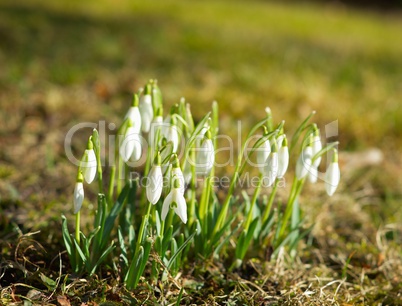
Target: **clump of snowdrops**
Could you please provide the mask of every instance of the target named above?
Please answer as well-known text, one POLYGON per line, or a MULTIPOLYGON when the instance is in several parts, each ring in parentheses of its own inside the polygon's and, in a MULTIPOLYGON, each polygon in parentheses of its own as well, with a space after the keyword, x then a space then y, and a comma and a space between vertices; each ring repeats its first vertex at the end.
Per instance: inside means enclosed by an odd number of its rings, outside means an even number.
POLYGON ((107 184, 103 179, 104 168, 101 163, 101 144, 98 132, 95 128, 90 136, 77 172, 73 203, 75 226, 73 233, 69 232, 66 217, 62 216, 63 237, 73 272, 93 274, 103 267, 113 268, 129 289, 135 288, 144 276, 148 282, 165 281, 169 275, 175 276, 191 262, 202 264, 208 259, 232 262, 226 267, 230 270, 241 267, 245 258, 269 247, 273 250, 273 259, 283 246, 294 252, 299 241, 309 233, 309 229, 303 228, 303 220, 300 208, 299 197, 306 182, 315 183, 322 177, 329 197, 335 192, 340 178, 336 147, 337 143, 322 144, 319 130, 316 124, 310 122, 314 112, 304 119, 290 140, 285 133, 284 121, 274 122, 270 109, 266 108, 266 117, 251 128, 243 145, 238 152, 233 173, 223 199, 217 195, 217 178, 215 174, 215 154, 218 150, 219 120, 217 102, 212 103, 212 110, 195 124, 189 105, 183 99, 164 114, 162 94, 155 80, 151 80, 133 96, 133 101, 119 127, 111 153, 107 184), (296 156, 295 173, 286 204, 277 202, 277 191, 284 179, 293 156, 296 156), (239 186, 240 179, 250 168, 258 168, 259 174, 254 181, 254 188, 251 198, 239 186), (97 179, 98 186, 97 204, 94 212, 89 210, 84 194, 85 185, 93 183, 97 179), (86 233, 81 231, 80 218, 81 214, 94 215, 93 228, 86 233), (318 170, 323 155, 330 156, 326 172, 321 176, 318 170), (258 164, 249 164, 253 156, 258 164))

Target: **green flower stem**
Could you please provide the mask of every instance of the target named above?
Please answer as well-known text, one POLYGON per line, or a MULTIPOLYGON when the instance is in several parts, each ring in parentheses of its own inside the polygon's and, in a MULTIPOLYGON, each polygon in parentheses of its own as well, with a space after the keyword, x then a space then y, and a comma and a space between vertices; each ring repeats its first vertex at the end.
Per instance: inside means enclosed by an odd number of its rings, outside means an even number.
POLYGON ((262 224, 265 224, 266 220, 267 221, 272 208, 273 202, 275 198, 279 181, 277 178, 274 183, 274 185, 268 201, 268 203, 265 209, 262 219, 262 224))
POLYGON ((145 226, 148 222, 152 206, 153 205, 149 202, 148 204, 147 211, 144 217, 143 217, 139 232, 137 238, 137 240, 135 254, 138 252, 142 242, 142 238, 144 233, 145 227, 145 226))
MULTIPOLYGON (((80 212, 79 210, 75 216, 75 238, 77 242, 78 245, 80 245, 80 212)), ((78 272, 79 268, 78 262, 80 262, 80 257, 77 249, 75 249, 75 253, 76 261, 77 264, 75 268, 75 272, 78 272)))
POLYGON ((113 201, 114 184, 116 171, 116 167, 114 164, 111 168, 110 176, 109 181, 108 195, 107 202, 110 206, 113 201))
POLYGON ((247 232, 252 220, 253 212, 255 204, 260 193, 261 188, 263 179, 262 180, 263 176, 264 175, 260 174, 258 184, 254 190, 253 198, 252 199, 250 205, 250 207, 247 218, 244 228, 247 232))
POLYGON ((304 184, 305 178, 298 180, 296 178, 295 182, 292 187, 292 191, 288 201, 284 216, 283 217, 281 228, 279 232, 279 241, 282 241, 283 236, 287 226, 287 223, 290 217, 293 210, 293 206, 301 191, 304 184))
MULTIPOLYGON (((195 213, 196 193, 196 168, 194 163, 191 166, 191 174, 192 172, 191 181, 191 187, 190 185, 191 191, 191 196, 189 206, 189 216, 188 220, 189 228, 191 228, 195 218, 196 218, 195 213)), ((193 161, 195 160, 195 152, 191 151, 191 157, 193 161)))
MULTIPOLYGON (((144 172, 144 177, 147 177, 150 169, 151 163, 152 162, 154 157, 151 156, 151 152, 152 150, 151 146, 148 146, 146 162, 144 172)), ((145 203, 146 201, 146 189, 147 188, 143 187, 141 193, 140 203, 145 203)))
POLYGON ((117 172, 118 174, 117 181, 116 192, 118 196, 121 192, 122 188, 122 179, 121 177, 124 170, 124 164, 122 158, 118 157, 117 156, 118 162, 117 160, 118 167, 117 172))
POLYGON ((240 164, 241 160, 241 153, 240 156, 236 165, 235 171, 233 177, 233 178, 229 187, 228 193, 226 197, 223 205, 218 217, 216 224, 214 228, 213 235, 217 234, 223 224, 226 217, 230 201, 233 195, 234 189, 240 176, 239 173, 240 164))

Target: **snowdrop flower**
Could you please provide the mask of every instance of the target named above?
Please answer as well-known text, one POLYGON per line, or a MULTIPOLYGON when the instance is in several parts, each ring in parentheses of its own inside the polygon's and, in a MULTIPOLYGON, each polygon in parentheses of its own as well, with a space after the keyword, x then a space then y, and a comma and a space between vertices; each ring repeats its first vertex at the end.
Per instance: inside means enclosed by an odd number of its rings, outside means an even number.
POLYGON ((78 171, 77 178, 74 190, 74 201, 73 199, 74 207, 74 214, 77 214, 80 210, 81 209, 84 198, 83 178, 83 176, 80 169, 78 171))
POLYGON ((213 166, 215 159, 215 155, 213 143, 211 139, 211 132, 208 130, 205 134, 205 136, 199 147, 197 152, 196 165, 196 172, 199 174, 203 175, 207 175, 211 170, 213 166))
POLYGON ((139 133, 141 129, 141 125, 142 123, 140 111, 138 106, 139 104, 139 99, 137 94, 134 94, 133 103, 131 107, 129 109, 124 119, 129 119, 131 122, 131 124, 136 132, 139 133))
POLYGON ((164 124, 163 121, 162 112, 162 108, 158 108, 156 112, 155 116, 153 119, 150 127, 149 136, 148 141, 149 139, 149 144, 152 148, 156 148, 158 146, 157 141, 159 139, 155 139, 158 137, 158 138, 162 137, 161 132, 162 132, 162 128, 164 124))
POLYGON ((183 172, 184 178, 186 185, 188 185, 190 183, 192 176, 191 166, 189 162, 187 161, 189 160, 186 160, 184 166, 183 172))
POLYGON ((162 220, 165 220, 167 215, 170 208, 173 208, 175 212, 180 218, 183 223, 187 223, 187 211, 186 202, 182 192, 181 191, 180 179, 176 178, 174 180, 174 185, 170 192, 165 199, 163 203, 161 216, 162 220))
POLYGON ((154 115, 152 102, 151 89, 151 84, 147 84, 145 90, 144 94, 141 98, 141 100, 139 106, 139 110, 141 115, 142 121, 142 132, 148 133, 150 129, 151 123, 154 115))
POLYGON ((154 162, 148 175, 148 180, 146 188, 146 194, 148 201, 154 205, 157 203, 160 198, 162 193, 163 183, 163 178, 161 166, 161 157, 159 152, 158 152, 154 162))
POLYGON ((329 165, 325 174, 325 181, 326 191, 329 196, 332 196, 336 190, 340 180, 340 171, 338 163, 338 155, 337 150, 334 149, 331 163, 329 165))
MULTIPOLYGON (((322 150, 322 145, 320 137, 318 128, 315 127, 312 138, 311 143, 312 151, 312 155, 313 157, 319 152, 322 150)), ((320 164, 321 160, 321 156, 319 156, 319 157, 315 159, 310 170, 309 175, 309 181, 312 183, 316 183, 318 176, 318 168, 320 164)))
POLYGON ((296 176, 298 180, 304 179, 311 170, 312 162, 312 148, 310 144, 308 146, 303 149, 298 159, 296 166, 296 176))
POLYGON ((271 149, 271 152, 268 157, 265 164, 264 183, 266 187, 267 187, 271 186, 274 182, 278 174, 278 169, 279 165, 278 158, 278 153, 277 149, 276 142, 274 142, 271 149))
POLYGON ((170 124, 165 131, 165 137, 168 142, 172 142, 173 148, 173 152, 177 152, 178 147, 179 143, 179 137, 177 128, 176 123, 176 119, 173 117, 171 117, 171 121, 170 124))
POLYGON ((286 135, 284 134, 279 135, 276 139, 276 141, 278 149, 279 150, 282 146, 283 141, 286 137, 286 135))
POLYGON ((90 136, 90 137, 87 144, 87 149, 85 150, 83 158, 81 164, 82 172, 86 182, 89 184, 93 181, 96 175, 97 169, 97 162, 95 153, 93 147, 92 136, 90 136))
POLYGON ((259 169, 261 173, 265 173, 264 172, 265 163, 271 151, 271 145, 269 139, 267 139, 263 141, 262 145, 258 148, 257 149, 257 164, 259 169))
POLYGON ((123 141, 120 147, 120 154, 124 162, 127 162, 132 157, 134 161, 138 161, 141 157, 142 149, 140 136, 139 133, 129 124, 129 125, 126 131, 124 140, 123 141))
POLYGON ((172 166, 171 177, 173 184, 175 179, 178 179, 180 184, 180 191, 183 195, 185 191, 185 181, 183 173, 180 167, 179 161, 176 154, 175 156, 174 154, 173 168, 172 166))
POLYGON ((277 177, 280 178, 282 178, 286 172, 289 164, 289 157, 288 144, 286 136, 282 139, 281 146, 279 149, 278 154, 278 173, 277 177))

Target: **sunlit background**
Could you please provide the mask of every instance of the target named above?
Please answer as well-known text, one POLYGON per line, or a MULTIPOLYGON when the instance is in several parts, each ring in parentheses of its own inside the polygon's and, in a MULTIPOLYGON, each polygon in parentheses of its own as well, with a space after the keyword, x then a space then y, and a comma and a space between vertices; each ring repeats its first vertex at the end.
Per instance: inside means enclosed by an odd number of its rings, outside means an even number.
MULTIPOLYGON (((59 221, 60 212, 69 211, 76 169, 66 159, 63 145, 66 132, 78 122, 97 122, 101 120, 119 124, 131 101, 132 94, 152 78, 157 79, 167 105, 172 105, 184 97, 191 103, 194 117, 199 120, 210 109, 212 101, 218 101, 221 115, 221 133, 233 135, 240 119, 245 129, 265 116, 264 109, 269 105, 277 122, 284 118, 289 135, 312 110, 318 111, 314 118, 323 132, 327 124, 338 120, 342 179, 340 193, 344 195, 335 204, 354 208, 347 212, 347 217, 339 213, 346 224, 356 216, 359 229, 369 226, 371 235, 382 224, 402 222, 400 206, 402 179, 399 171, 402 160, 402 14, 400 1, 353 1, 345 4, 340 1, 161 1, 100 0, 96 1, 53 1, 17 0, 0 2, 0 212, 4 225, 14 221, 28 229, 37 229, 59 221)), ((77 136, 73 143, 75 152, 83 152, 88 133, 77 136)), ((322 204, 317 202, 312 206, 317 212, 322 204)))

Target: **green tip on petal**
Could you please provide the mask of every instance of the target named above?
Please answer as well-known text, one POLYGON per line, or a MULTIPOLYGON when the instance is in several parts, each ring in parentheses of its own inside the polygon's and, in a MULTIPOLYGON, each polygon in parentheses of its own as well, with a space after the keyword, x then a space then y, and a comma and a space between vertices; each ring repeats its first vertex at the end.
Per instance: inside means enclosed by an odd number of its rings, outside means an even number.
POLYGON ((278 151, 277 145, 275 140, 274 142, 273 140, 273 143, 271 147, 271 152, 273 153, 278 151))
POLYGON ((287 147, 288 145, 288 141, 286 137, 285 136, 282 142, 282 147, 287 147))
POLYGON ((212 139, 212 137, 210 129, 208 129, 205 134, 205 137, 208 139, 212 139))
POLYGON ((180 166, 178 158, 176 154, 173 154, 173 161, 172 165, 173 163, 173 168, 179 168, 180 166))
POLYGON ((158 166, 162 165, 161 164, 161 156, 159 151, 158 151, 154 160, 154 164, 158 166))
POLYGON ((87 150, 93 150, 93 145, 92 136, 90 136, 87 143, 87 150))
POLYGON ((152 92, 152 86, 151 84, 147 84, 145 88, 144 94, 146 95, 150 95, 152 92))
POLYGON ((313 133, 312 133, 308 136, 307 143, 307 147, 312 147, 312 145, 314 141, 313 137, 313 133))
POLYGON ((139 99, 138 94, 134 93, 133 97, 132 106, 134 107, 138 107, 139 103, 139 99))
POLYGON ((156 109, 155 117, 162 117, 163 115, 163 109, 164 108, 160 107, 156 109))
POLYGON ((174 179, 174 188, 176 189, 180 188, 180 181, 176 176, 174 179))
POLYGON ((177 120, 175 116, 171 116, 171 120, 170 121, 171 125, 176 125, 177 124, 177 120))
POLYGON ((84 180, 83 174, 82 173, 81 168, 79 168, 77 174, 76 182, 78 183, 82 183, 84 180))
POLYGON ((332 160, 333 163, 338 163, 338 153, 337 149, 333 149, 333 153, 332 160))

